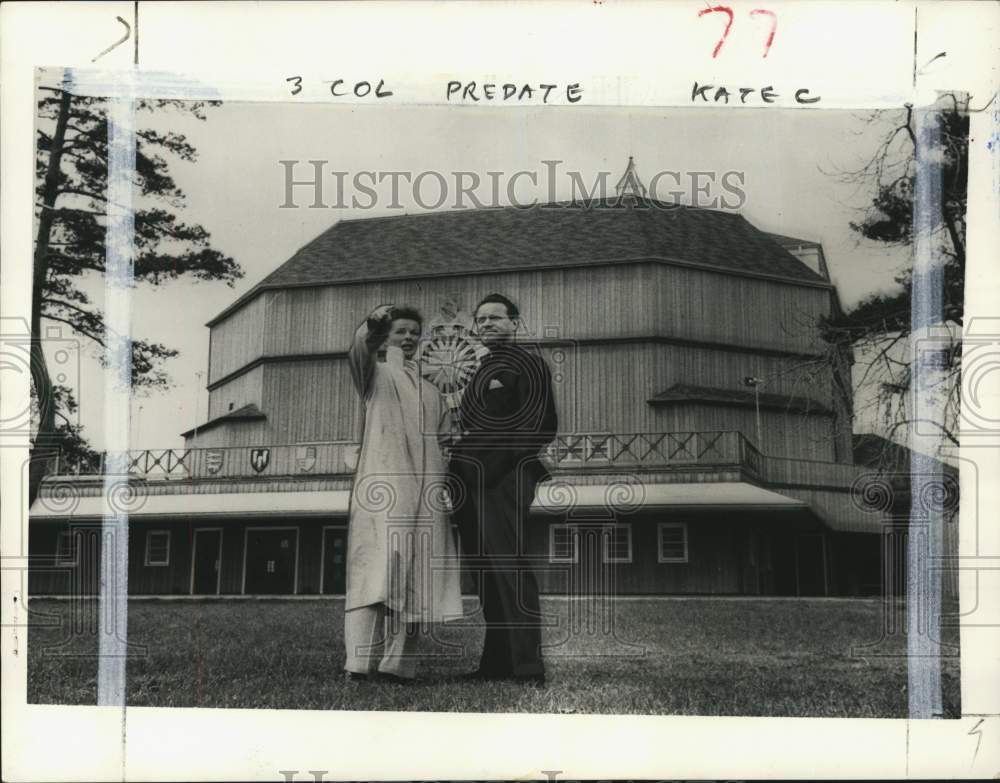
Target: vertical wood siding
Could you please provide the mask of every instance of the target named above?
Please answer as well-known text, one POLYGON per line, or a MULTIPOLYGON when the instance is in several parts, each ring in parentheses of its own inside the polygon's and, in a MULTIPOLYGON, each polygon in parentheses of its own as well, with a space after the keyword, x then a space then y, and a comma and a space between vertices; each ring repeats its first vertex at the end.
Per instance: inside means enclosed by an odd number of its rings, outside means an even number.
MULTIPOLYGON (((750 557, 751 533, 758 530, 765 541, 770 536, 789 537, 808 526, 785 515, 734 511, 686 512, 666 511, 623 515, 618 521, 632 525, 632 563, 616 564, 609 573, 615 594, 756 594, 758 577, 765 564, 750 557), (688 526, 688 561, 684 563, 659 563, 657 555, 657 526, 659 522, 686 522, 688 526)), ((223 527, 220 591, 221 595, 242 593, 244 531, 248 526, 299 526, 299 594, 316 594, 320 589, 321 538, 323 525, 346 524, 344 517, 241 520, 204 518, 196 520, 145 521, 133 523, 129 538, 129 592, 135 595, 189 594, 193 534, 200 527, 223 527), (144 566, 145 536, 149 530, 171 530, 170 566, 144 566)), ((29 550, 33 565, 29 574, 29 592, 33 595, 93 595, 97 592, 100 535, 96 524, 83 527, 89 531, 78 567, 54 566, 58 533, 69 528, 59 524, 34 524, 29 529, 29 550)), ((527 527, 529 552, 538 556, 538 573, 542 592, 565 594, 572 586, 593 583, 583 571, 588 565, 548 563, 550 525, 566 521, 555 515, 533 515, 527 527)), ((862 546, 868 553, 881 547, 878 534, 857 533, 851 546, 844 545, 839 556, 850 557, 862 546)), ((956 600, 958 584, 958 570, 946 570, 943 574, 944 600, 956 600)), ((945 524, 945 551, 958 552, 957 523, 945 524)), ((850 592, 849 587, 839 586, 836 563, 829 582, 833 592, 850 592)), ((810 493, 808 500, 817 501, 822 493, 810 493)), ((804 493, 788 490, 787 494, 806 497, 804 493)), ((849 534, 834 534, 834 541, 849 534)), ((764 592, 770 591, 765 579, 764 592)))
POLYGON ((314 441, 337 440, 360 440, 361 401, 351 381, 347 359, 331 359, 318 361, 298 361, 266 365, 263 398, 272 443, 287 444, 314 441))
POLYGON ((808 352, 817 348, 816 319, 830 310, 828 290, 660 264, 642 263, 600 268, 585 268, 327 286, 318 288, 295 288, 263 294, 212 328, 212 382, 263 354, 269 356, 345 350, 356 326, 377 304, 392 303, 416 305, 428 320, 437 314, 446 297, 454 296, 467 312, 482 296, 495 291, 504 293, 519 304, 528 333, 538 335, 548 332, 570 339, 641 336, 653 333, 674 338, 725 342, 737 346, 808 352))
MULTIPOLYGON (((756 354, 753 349, 809 352, 818 349, 815 320, 830 310, 829 291, 654 263, 630 265, 303 288, 264 293, 212 329, 211 380, 218 379, 257 358, 344 352, 358 323, 377 304, 390 302, 417 305, 429 322, 449 296, 468 310, 487 292, 502 291, 520 304, 528 334, 566 341, 656 336, 729 345, 733 350, 660 343, 590 344, 549 356, 566 357, 555 369, 562 431, 634 431, 722 429, 734 426, 755 439, 753 422, 744 411, 687 407, 670 411, 649 406, 645 400, 675 383, 743 390, 742 380, 747 374, 766 378, 768 392, 806 395, 834 408, 831 373, 821 370, 810 380, 801 358, 756 354)), ((225 383, 210 394, 209 419, 254 401, 269 416, 266 425, 236 424, 204 436, 211 445, 247 445, 252 442, 289 443, 354 438, 358 436, 359 410, 344 360, 328 358, 264 364, 225 383)), ((831 420, 769 414, 764 452, 821 459, 850 459, 848 421, 842 416, 837 450, 831 420)))
POLYGON ((329 524, 331 520, 324 520, 320 523, 316 520, 306 520, 300 526, 298 581, 298 594, 311 595, 319 594, 322 588, 320 579, 323 525, 329 524))
MULTIPOLYGON (((679 515, 674 511, 660 514, 636 514, 623 517, 618 521, 632 524, 632 563, 613 564, 605 576, 613 582, 614 593, 621 595, 660 593, 693 594, 738 594, 744 592, 743 557, 742 546, 744 538, 739 522, 724 513, 707 514, 702 512, 679 515), (688 522, 688 561, 684 563, 658 563, 657 540, 658 522, 688 522)), ((581 563, 571 564, 542 562, 539 572, 540 588, 543 592, 566 593, 571 586, 580 586, 593 582, 591 576, 581 572, 593 568, 593 563, 587 564, 581 552, 581 563)), ((538 516, 532 519, 529 529, 529 551, 547 558, 549 547, 549 526, 566 521, 554 516, 538 516)))
POLYGON ((263 337, 269 325, 265 321, 268 310, 268 304, 275 294, 271 292, 264 292, 235 311, 224 320, 210 328, 210 364, 207 383, 212 383, 259 357, 263 350, 263 337))
MULTIPOLYGON (((754 443, 757 439, 754 409, 693 404, 651 405, 647 399, 679 382, 728 389, 744 389, 742 378, 751 374, 771 378, 767 390, 778 393, 806 395, 830 406, 830 385, 807 384, 789 370, 797 364, 792 358, 749 356, 741 353, 672 345, 631 344, 627 345, 587 345, 546 352, 553 378, 561 432, 666 432, 740 430, 754 443)), ((199 436, 199 446, 290 444, 299 442, 359 439, 361 405, 351 383, 346 359, 331 358, 269 363, 251 373, 262 372, 260 407, 268 415, 266 422, 224 424, 199 436)), ((833 417, 766 410, 762 412, 765 454, 824 460, 837 458, 833 417)))
POLYGON ((820 342, 815 327, 819 317, 829 312, 829 294, 827 290, 794 286, 775 282, 666 266, 659 268, 655 313, 659 332, 665 335, 724 342, 736 346, 751 346, 807 353, 819 350, 820 342))
MULTIPOLYGON (((246 524, 235 524, 231 524, 225 526, 222 543, 220 593, 233 595, 242 593, 242 583, 243 573, 242 569, 245 540, 244 531, 246 524)), ((271 524, 267 522, 259 522, 256 524, 271 524)))
POLYGON ((130 592, 140 595, 161 594, 190 594, 192 539, 193 524, 189 522, 167 521, 143 521, 139 523, 131 523, 129 533, 129 578, 130 592), (145 566, 146 538, 151 531, 170 531, 169 561, 167 566, 145 566))
POLYGON ((206 421, 211 420, 230 411, 231 404, 232 410, 236 410, 248 404, 253 403, 262 408, 263 404, 262 388, 263 378, 263 366, 258 366, 245 373, 235 377, 220 387, 211 391, 209 395, 208 415, 206 421))

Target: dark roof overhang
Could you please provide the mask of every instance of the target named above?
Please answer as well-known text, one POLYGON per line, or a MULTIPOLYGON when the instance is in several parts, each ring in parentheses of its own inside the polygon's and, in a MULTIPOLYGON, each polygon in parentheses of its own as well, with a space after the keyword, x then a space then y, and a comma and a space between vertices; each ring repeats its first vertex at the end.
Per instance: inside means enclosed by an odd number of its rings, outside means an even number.
MULTIPOLYGON (((680 384, 675 384, 666 390, 657 394, 647 401, 652 405, 665 405, 689 403, 755 408, 758 403, 755 393, 750 391, 727 389, 680 384)), ((773 393, 760 393, 759 404, 761 409, 819 415, 833 415, 833 411, 827 406, 811 398, 773 393)))
POLYGON ((226 413, 182 433, 181 436, 186 438, 209 430, 224 423, 230 422, 239 423, 253 421, 266 420, 266 416, 255 404, 251 403, 238 409, 226 413))

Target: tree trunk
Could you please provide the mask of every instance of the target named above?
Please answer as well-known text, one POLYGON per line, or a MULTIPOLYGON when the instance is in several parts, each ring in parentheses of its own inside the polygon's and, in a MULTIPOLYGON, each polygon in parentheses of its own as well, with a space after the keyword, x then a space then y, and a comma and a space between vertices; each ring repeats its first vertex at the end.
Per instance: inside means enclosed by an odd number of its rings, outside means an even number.
POLYGON ((55 202, 59 191, 61 162, 72 97, 65 89, 61 95, 60 106, 52 141, 42 195, 42 205, 33 259, 33 279, 31 321, 31 375, 39 411, 39 427, 31 450, 29 468, 29 508, 37 497, 42 480, 49 471, 53 457, 58 456, 58 437, 55 431, 56 410, 52 384, 43 350, 44 341, 41 333, 42 303, 48 276, 48 250, 54 218, 55 202))

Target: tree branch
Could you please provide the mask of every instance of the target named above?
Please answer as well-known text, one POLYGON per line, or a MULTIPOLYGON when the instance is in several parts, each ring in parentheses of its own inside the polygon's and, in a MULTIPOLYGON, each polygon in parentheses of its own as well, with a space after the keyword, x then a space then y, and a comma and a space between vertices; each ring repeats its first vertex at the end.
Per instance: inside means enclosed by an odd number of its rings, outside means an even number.
POLYGON ((58 195, 76 195, 107 203, 107 197, 76 187, 60 187, 58 191, 58 195))
POLYGON ((68 326, 75 331, 89 338, 103 347, 106 347, 104 340, 68 320, 61 318, 50 313, 42 313, 41 316, 44 319, 50 320, 62 323, 68 326))
POLYGON ((36 207, 56 213, 57 218, 59 213, 71 212, 74 213, 88 215, 103 218, 107 216, 106 213, 98 212, 72 207, 67 207, 63 206, 57 207, 51 206, 43 203, 41 204, 36 204, 36 207))
POLYGON ((43 302, 67 308, 78 312, 82 315, 93 318, 98 318, 97 314, 65 301, 56 299, 49 297, 43 297, 41 302, 43 302))

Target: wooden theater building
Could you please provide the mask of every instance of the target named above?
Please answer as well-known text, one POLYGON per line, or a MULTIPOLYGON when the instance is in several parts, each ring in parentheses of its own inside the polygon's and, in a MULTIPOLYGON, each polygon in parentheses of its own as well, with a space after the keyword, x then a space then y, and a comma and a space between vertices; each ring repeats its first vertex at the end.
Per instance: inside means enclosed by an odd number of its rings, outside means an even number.
POLYGON ((625 191, 617 199, 533 207, 449 211, 338 221, 210 321, 207 420, 184 434, 185 449, 136 451, 119 495, 104 499, 102 475, 49 478, 30 516, 31 592, 45 595, 89 588, 104 504, 117 503, 130 511, 129 589, 136 594, 309 595, 342 593, 347 514, 362 409, 350 381, 346 352, 356 326, 378 303, 410 303, 424 313, 423 369, 454 405, 483 350, 469 332, 470 310, 485 293, 502 292, 520 305, 526 338, 538 343, 553 375, 561 432, 546 454, 554 479, 539 486, 528 531, 546 592, 611 590, 618 594, 842 595, 878 592, 884 508, 860 502, 857 481, 866 471, 853 463, 850 357, 829 353, 816 324, 839 305, 819 244, 764 233, 738 214, 657 203, 625 191))

